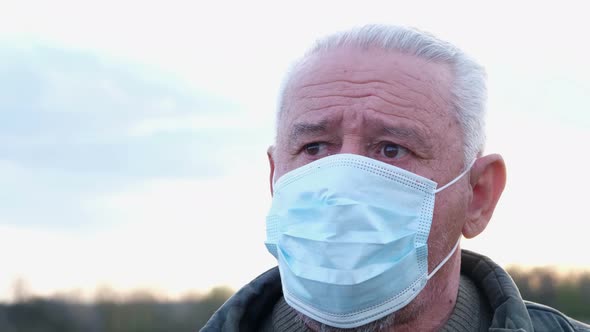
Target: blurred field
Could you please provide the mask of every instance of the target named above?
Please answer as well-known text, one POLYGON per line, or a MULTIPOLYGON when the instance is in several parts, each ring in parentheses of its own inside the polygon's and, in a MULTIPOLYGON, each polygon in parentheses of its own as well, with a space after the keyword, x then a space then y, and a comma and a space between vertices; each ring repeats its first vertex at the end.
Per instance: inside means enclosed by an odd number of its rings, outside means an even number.
MULTIPOLYGON (((133 296, 123 297, 113 293, 100 295, 92 303, 70 298, 40 298, 23 294, 15 285, 15 302, 0 304, 0 332, 71 332, 75 331, 94 332, 131 332, 198 331, 233 292, 227 288, 214 288, 207 294, 199 296, 188 296, 181 300, 172 301, 162 300, 147 292, 138 293, 133 296)), ((524 269, 510 268, 508 270, 519 287, 523 298, 554 307, 572 317, 590 323, 590 272, 565 274, 560 274, 549 268, 524 269)))
POLYGON ((32 297, 22 298, 10 304, 0 304, 0 332, 130 332, 189 331, 193 332, 199 330, 233 292, 227 288, 213 288, 208 294, 197 297, 192 296, 181 300, 173 301, 160 300, 146 291, 124 299, 114 294, 97 299, 91 303, 68 298, 46 298, 32 297))
POLYGON ((511 267, 508 271, 518 286, 522 297, 527 300, 544 304, 555 308, 569 316, 590 324, 590 271, 584 272, 559 273, 553 269, 547 268, 537 268, 525 270, 517 267, 511 267))

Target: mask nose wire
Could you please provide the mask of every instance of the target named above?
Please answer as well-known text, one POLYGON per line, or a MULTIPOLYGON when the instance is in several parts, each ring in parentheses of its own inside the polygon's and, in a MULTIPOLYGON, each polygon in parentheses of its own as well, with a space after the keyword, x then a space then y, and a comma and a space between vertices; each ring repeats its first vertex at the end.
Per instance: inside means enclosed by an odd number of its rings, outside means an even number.
POLYGON ((469 172, 477 159, 474 159, 462 173, 451 181, 445 185, 435 190, 434 193, 437 193, 443 190, 452 185, 458 181, 466 174, 469 172))

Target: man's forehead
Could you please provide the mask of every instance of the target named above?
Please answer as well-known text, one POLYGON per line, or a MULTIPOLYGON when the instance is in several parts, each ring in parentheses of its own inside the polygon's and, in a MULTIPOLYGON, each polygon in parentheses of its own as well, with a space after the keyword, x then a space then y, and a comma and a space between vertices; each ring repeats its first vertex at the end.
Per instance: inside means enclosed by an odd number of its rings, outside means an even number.
POLYGON ((451 72, 446 64, 430 63, 416 57, 383 50, 336 50, 312 56, 304 61, 297 70, 285 96, 284 107, 279 126, 280 136, 293 141, 306 135, 311 136, 327 132, 336 133, 344 116, 350 118, 359 117, 362 121, 347 121, 363 126, 366 137, 379 135, 383 133, 404 139, 412 136, 414 144, 428 149, 434 147, 436 140, 448 134, 450 121, 456 123, 454 111, 450 105, 450 92, 451 72))
POLYGON ((349 48, 335 49, 310 55, 294 69, 291 87, 296 88, 307 85, 315 81, 320 82, 327 77, 336 79, 340 78, 345 79, 353 75, 360 80, 374 80, 381 79, 388 81, 393 79, 401 81, 405 80, 410 82, 421 83, 429 83, 441 91, 449 90, 450 85, 453 75, 449 65, 426 60, 414 55, 405 54, 395 51, 376 48, 365 49, 349 48))
POLYGON ((377 97, 383 98, 392 103, 395 108, 423 109, 424 111, 437 113, 447 117, 452 109, 451 102, 451 88, 452 74, 450 68, 447 64, 434 63, 409 55, 377 49, 373 50, 338 49, 310 56, 296 68, 283 96, 282 111, 295 109, 299 112, 321 108, 322 97, 344 95, 356 97, 378 93, 377 97))

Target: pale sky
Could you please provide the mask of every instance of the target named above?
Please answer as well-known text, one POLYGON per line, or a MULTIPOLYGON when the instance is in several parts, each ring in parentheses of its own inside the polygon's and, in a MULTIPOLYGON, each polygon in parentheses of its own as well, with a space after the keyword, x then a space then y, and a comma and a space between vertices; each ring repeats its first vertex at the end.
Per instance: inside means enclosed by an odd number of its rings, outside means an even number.
POLYGON ((264 246, 265 216, 270 203, 266 149, 272 142, 275 104, 280 81, 290 62, 322 35, 369 22, 413 25, 456 44, 486 67, 489 76, 488 153, 502 153, 508 167, 508 185, 488 229, 475 240, 463 240, 462 247, 484 253, 501 264, 552 265, 567 268, 590 268, 587 243, 590 220, 587 212, 590 162, 585 149, 590 140, 590 55, 586 1, 543 4, 538 1, 476 2, 312 1, 283 2, 237 1, 94 2, 66 1, 0 1, 0 227, 0 299, 10 299, 12 282, 24 277, 33 292, 44 294, 76 289, 91 295, 98 286, 110 285, 117 290, 148 288, 173 295, 225 284, 237 289, 276 263, 264 246))

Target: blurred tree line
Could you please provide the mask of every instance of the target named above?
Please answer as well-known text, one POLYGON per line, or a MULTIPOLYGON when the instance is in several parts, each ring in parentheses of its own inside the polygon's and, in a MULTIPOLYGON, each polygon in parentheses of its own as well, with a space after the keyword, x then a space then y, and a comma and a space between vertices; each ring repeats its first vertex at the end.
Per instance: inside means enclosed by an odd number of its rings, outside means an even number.
POLYGON ((555 270, 548 268, 536 268, 529 270, 524 270, 515 267, 507 269, 510 275, 511 275, 518 287, 523 299, 544 304, 553 307, 571 317, 585 322, 590 324, 590 272, 571 273, 566 275, 562 274, 558 274, 555 270))
MULTIPOLYGON (((29 296, 20 284, 16 283, 14 289, 14 302, 9 304, 0 304, 0 332, 7 332, 141 332, 179 331, 194 332, 199 330, 232 293, 230 289, 221 287, 212 289, 208 294, 197 297, 188 297, 182 300, 174 301, 161 300, 147 292, 142 292, 123 299, 112 291, 104 290, 98 294, 95 300, 90 303, 66 297, 41 298, 29 296)), ((524 270, 517 268, 508 268, 509 272, 518 286, 524 299, 549 305, 572 317, 590 323, 590 272, 566 275, 560 275, 550 268, 538 268, 530 270, 524 270)))
POLYGON ((122 300, 112 291, 102 292, 92 303, 66 298, 55 297, 49 298, 15 296, 15 301, 10 304, 0 304, 0 332, 141 332, 182 331, 191 332, 198 331, 218 308, 232 295, 233 291, 225 287, 213 288, 207 295, 187 298, 176 301, 163 301, 148 292, 137 293, 130 297, 122 300))

